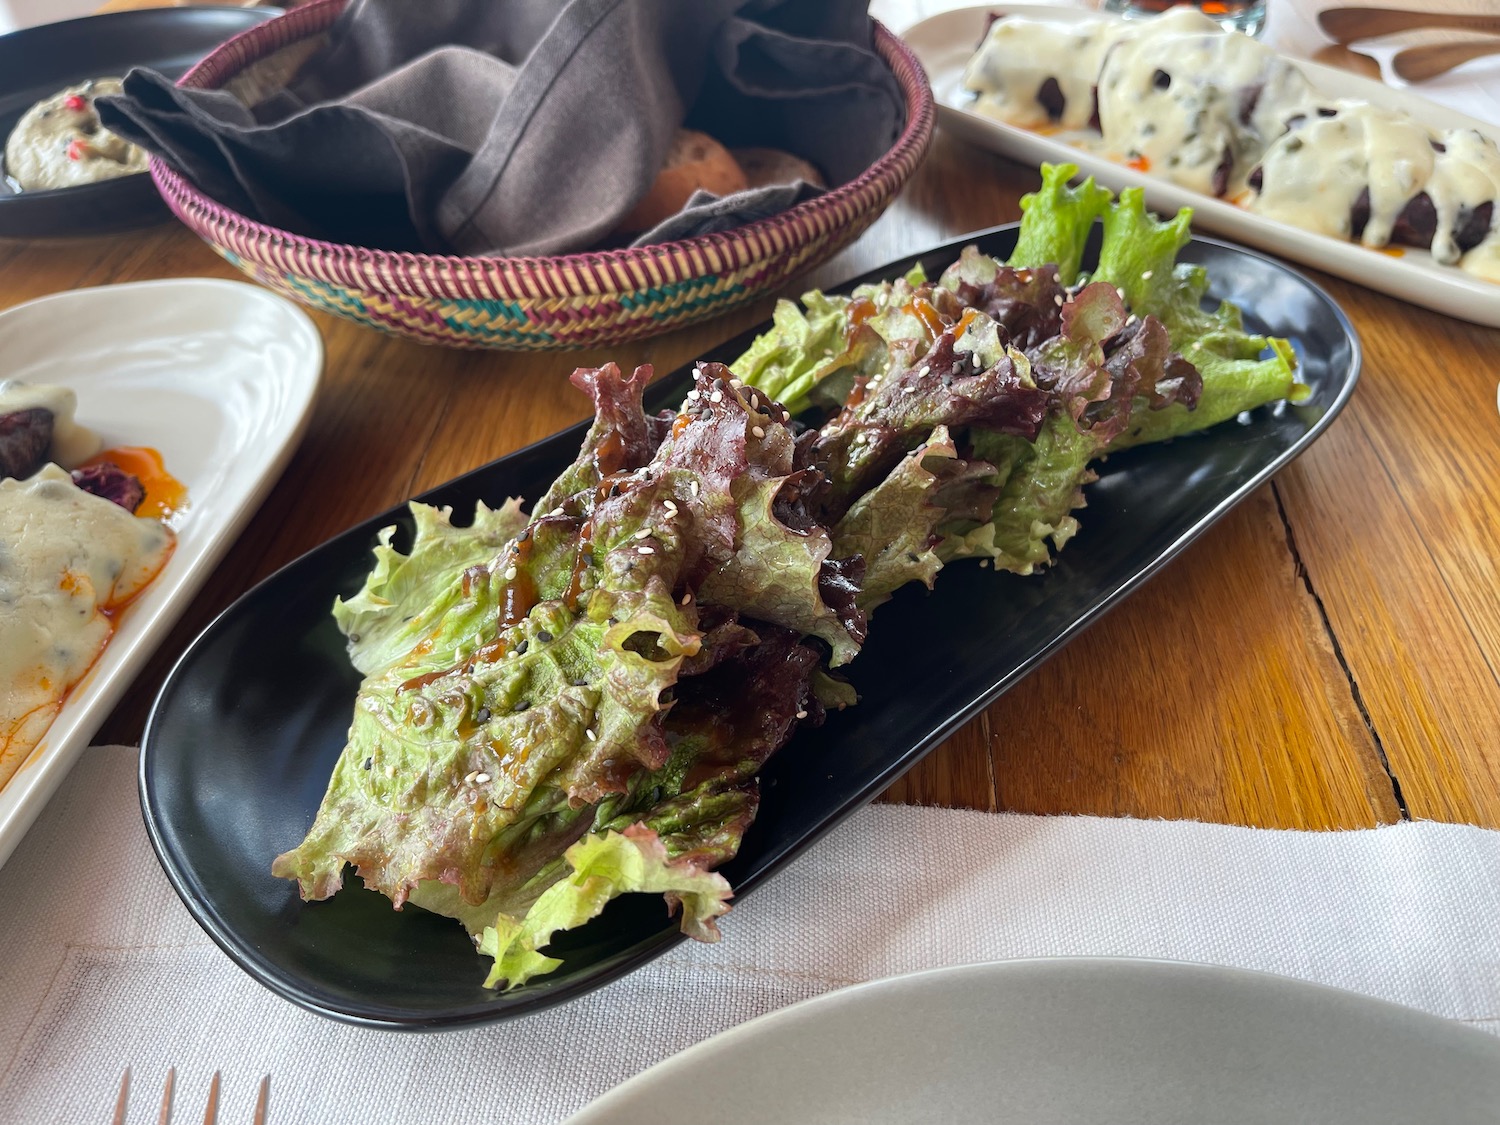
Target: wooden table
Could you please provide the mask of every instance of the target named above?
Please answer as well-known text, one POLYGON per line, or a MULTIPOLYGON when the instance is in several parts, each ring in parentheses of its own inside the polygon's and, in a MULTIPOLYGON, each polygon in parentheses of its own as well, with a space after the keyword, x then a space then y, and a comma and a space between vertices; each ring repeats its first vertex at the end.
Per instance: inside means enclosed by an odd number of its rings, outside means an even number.
MULTIPOLYGON (((1354 400, 1321 441, 1056 659, 973 721, 890 789, 891 800, 997 810, 1181 818, 1286 828, 1359 827, 1413 817, 1500 826, 1500 579, 1495 551, 1500 512, 1500 418, 1495 408, 1500 332, 1445 318, 1337 279, 1313 274, 1346 308, 1363 338, 1366 368, 1354 400)), ((261 577, 349 525, 585 416, 586 402, 564 378, 575 365, 654 363, 664 373, 769 314, 769 302, 647 342, 572 354, 467 353, 423 347, 314 312, 327 346, 326 378, 306 437, 279 484, 99 737, 106 741, 137 741, 151 699, 174 658, 215 614, 261 577)), ((839 280, 970 230, 1019 218, 1018 198, 1038 183, 1036 172, 938 134, 928 159, 893 207, 856 244, 790 291, 839 280)), ((0 242, 0 307, 79 286, 189 275, 236 278, 240 275, 182 227, 175 225, 87 241, 0 242)), ((901 27, 935 6, 918 0, 884 0, 878 11, 901 27)))

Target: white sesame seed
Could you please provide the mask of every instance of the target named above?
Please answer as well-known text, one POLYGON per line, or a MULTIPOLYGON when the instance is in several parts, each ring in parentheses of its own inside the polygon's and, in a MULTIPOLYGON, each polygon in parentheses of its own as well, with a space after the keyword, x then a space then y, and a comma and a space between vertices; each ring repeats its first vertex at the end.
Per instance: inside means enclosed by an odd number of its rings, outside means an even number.
POLYGON ((831 349, 825 349, 823 354, 825 358, 831 358, 834 354, 831 349))
POLYGON ((1149 280, 1153 275, 1154 271, 1150 270, 1142 272, 1141 276, 1142 280, 1149 280))
POLYGON ((729 381, 730 386, 736 389, 743 388, 744 384, 738 377, 732 377, 729 381))
POLYGON ((635 533, 634 539, 645 539, 650 537, 653 533, 650 528, 643 528, 635 533))
POLYGON ((1136 323, 1140 319, 1137 315, 1132 313, 1127 317, 1126 326, 1136 323))
POLYGON ((504 579, 507 581, 514 581, 518 573, 516 566, 510 566, 504 573, 504 579))
POLYGON ((1056 306, 1061 307, 1064 303, 1063 295, 1059 294, 1054 296, 1053 301, 1056 306))
POLYGON ((1120 299, 1123 300, 1125 297, 1125 293, 1123 289, 1124 288, 1116 287, 1116 291, 1120 299))
POLYGON ((592 728, 586 728, 585 732, 586 738, 590 741, 596 741, 596 734, 592 728))
POLYGON ((387 778, 393 778, 396 776, 397 770, 394 765, 388 765, 385 770, 385 774, 387 778))
POLYGON ((789 422, 791 417, 789 411, 783 410, 781 415, 781 419, 783 423, 789 422))
POLYGON ((550 514, 553 516, 563 516, 565 513, 563 506, 557 506, 550 514))
POLYGON ((709 399, 711 403, 720 403, 723 398, 722 391, 716 389, 710 394, 709 399))
POLYGON ((765 430, 760 426, 755 426, 750 430, 753 436, 759 439, 765 437, 765 430))
POLYGON ((805 709, 797 711, 795 717, 800 720, 806 718, 808 713, 805 709))
POLYGON ((650 555, 654 554, 654 548, 643 545, 637 548, 639 554, 644 555, 650 555))
POLYGON ((979 356, 975 353, 971 353, 971 358, 972 366, 977 370, 981 369, 982 364, 979 356))
POLYGON ((464 784, 468 785, 472 785, 478 776, 477 772, 472 771, 464 777, 464 784))
POLYGON ((987 569, 991 562, 987 559, 980 561, 979 565, 981 569, 987 569))
POLYGON ((684 606, 689 604, 692 596, 690 591, 685 593, 680 600, 680 604, 684 606))
POLYGON ((903 388, 902 393, 910 395, 917 393, 917 388, 913 385, 908 385, 903 388))
POLYGON ((688 392, 686 397, 691 400, 695 400, 700 397, 699 389, 695 388, 688 392))
POLYGON ((930 372, 930 365, 924 364, 917 370, 916 374, 918 378, 925 378, 930 372))
POLYGON ((474 778, 475 783, 480 784, 488 783, 491 779, 487 773, 478 773, 474 778))
POLYGON ((695 480, 690 482, 690 490, 695 497, 699 494, 700 487, 698 482, 695 480))
POLYGON ((674 515, 678 513, 678 508, 674 501, 668 498, 664 503, 664 507, 669 515, 674 515))

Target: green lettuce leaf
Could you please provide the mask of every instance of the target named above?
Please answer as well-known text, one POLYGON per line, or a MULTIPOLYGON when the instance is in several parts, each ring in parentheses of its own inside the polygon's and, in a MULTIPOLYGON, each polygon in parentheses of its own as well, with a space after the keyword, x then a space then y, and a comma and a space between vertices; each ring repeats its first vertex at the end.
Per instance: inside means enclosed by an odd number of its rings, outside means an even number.
POLYGON ((862 556, 866 564, 858 604, 868 612, 885 603, 900 586, 916 580, 931 589, 943 564, 934 548, 943 539, 938 527, 956 520, 972 522, 993 507, 998 493, 993 465, 960 459, 946 426, 937 426, 927 441, 902 459, 886 478, 859 497, 833 530, 834 553, 839 557, 862 556))
POLYGON ((1112 193, 1089 178, 1075 188, 1068 186, 1068 181, 1080 170, 1073 164, 1054 165, 1045 163, 1041 165, 1042 184, 1038 191, 1023 196, 1020 202, 1023 214, 1016 245, 1009 262, 1010 266, 1035 268, 1055 264, 1062 284, 1071 285, 1078 275, 1086 242, 1096 219, 1106 212, 1112 193))
MULTIPOLYGON (((479 503, 470 526, 453 527, 450 509, 413 503, 409 506, 415 522, 414 546, 406 556, 391 547, 395 526, 380 530, 373 569, 361 591, 348 599, 337 599, 332 612, 342 632, 348 637, 351 663, 362 673, 370 674, 392 663, 431 633, 461 598, 461 582, 457 577, 470 568, 488 563, 527 524, 518 499, 511 499, 498 510, 479 503)), ((450 640, 455 646, 463 642, 449 628, 450 640)))
POLYGON ((1156 316, 1167 327, 1173 346, 1200 371, 1203 392, 1193 411, 1176 404, 1155 412, 1138 411, 1129 426, 1111 446, 1115 449, 1166 439, 1219 424, 1253 408, 1281 399, 1302 400, 1310 389, 1296 381, 1296 360, 1288 342, 1245 331, 1240 311, 1226 300, 1210 311, 1202 306, 1210 282, 1203 267, 1174 261, 1190 238, 1191 209, 1184 208, 1170 220, 1160 220, 1146 211, 1142 189, 1127 189, 1104 217, 1104 239, 1093 279, 1117 286, 1133 313, 1156 316))
POLYGON ((716 919, 728 911, 731 889, 725 878, 690 862, 672 861, 657 834, 642 826, 583 837, 564 854, 572 871, 541 894, 521 921, 503 915, 483 931, 478 948, 495 960, 485 985, 494 988, 503 982, 510 988, 556 968, 562 962, 538 952, 557 932, 578 927, 600 914, 611 899, 628 892, 660 892, 682 910, 682 930, 701 941, 718 941, 716 919))

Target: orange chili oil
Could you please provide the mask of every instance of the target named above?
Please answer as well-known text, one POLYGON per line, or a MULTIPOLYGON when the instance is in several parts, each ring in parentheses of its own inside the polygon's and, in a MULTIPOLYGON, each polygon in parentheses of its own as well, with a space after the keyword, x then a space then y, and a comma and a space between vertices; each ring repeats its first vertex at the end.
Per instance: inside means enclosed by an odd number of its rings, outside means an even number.
POLYGON ((188 495, 186 487, 166 470, 160 453, 156 449, 145 447, 116 447, 101 452, 83 462, 79 467, 85 468, 110 462, 139 480, 145 491, 144 499, 134 514, 164 521, 185 509, 188 495))

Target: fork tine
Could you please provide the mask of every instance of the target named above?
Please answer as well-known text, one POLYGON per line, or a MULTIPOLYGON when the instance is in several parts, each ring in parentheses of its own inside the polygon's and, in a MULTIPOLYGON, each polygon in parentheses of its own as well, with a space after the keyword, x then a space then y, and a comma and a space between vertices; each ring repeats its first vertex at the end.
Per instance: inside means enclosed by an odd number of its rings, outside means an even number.
POLYGON ((128 1102, 131 1070, 127 1067, 123 1074, 118 1093, 112 1125, 125 1125, 128 1102))
POLYGON ((203 1125, 216 1125, 221 1076, 219 1071, 215 1071, 211 1083, 207 1106, 205 1113, 203 1125))
POLYGON ((268 1093, 269 1089, 269 1075, 265 1075, 261 1081, 252 1125, 266 1125, 267 1121, 268 1093))
POLYGON ((170 1125, 175 1077, 175 1068, 169 1068, 165 1082, 162 1100, 159 1112, 158 1125, 170 1125))

